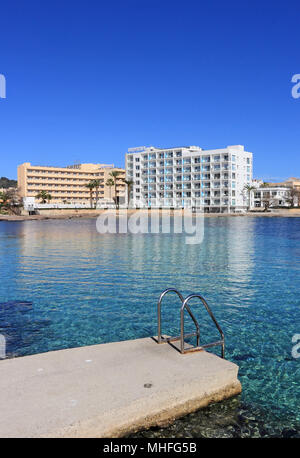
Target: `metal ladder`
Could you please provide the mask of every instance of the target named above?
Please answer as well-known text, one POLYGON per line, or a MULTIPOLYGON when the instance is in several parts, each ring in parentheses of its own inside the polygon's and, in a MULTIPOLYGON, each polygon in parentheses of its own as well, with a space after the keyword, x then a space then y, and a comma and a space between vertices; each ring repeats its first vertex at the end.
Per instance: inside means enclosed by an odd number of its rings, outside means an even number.
POLYGON ((225 343, 224 334, 219 325, 207 303, 203 297, 199 294, 190 294, 184 299, 181 293, 176 288, 168 288, 162 292, 159 298, 157 309, 158 315, 158 325, 157 342, 158 344, 175 342, 176 341, 180 341, 180 353, 183 354, 198 351, 215 346, 221 346, 221 357, 225 358, 225 343), (177 294, 181 301, 180 316, 180 336, 172 337, 164 337, 161 333, 161 305, 163 297, 170 292, 173 292, 177 294), (188 304, 192 298, 199 298, 211 318, 219 332, 221 337, 221 340, 200 346, 200 327, 188 304), (196 331, 188 334, 184 334, 184 311, 186 310, 192 319, 196 327, 196 331), (189 348, 185 348, 185 339, 196 335, 196 346, 190 346, 189 348))

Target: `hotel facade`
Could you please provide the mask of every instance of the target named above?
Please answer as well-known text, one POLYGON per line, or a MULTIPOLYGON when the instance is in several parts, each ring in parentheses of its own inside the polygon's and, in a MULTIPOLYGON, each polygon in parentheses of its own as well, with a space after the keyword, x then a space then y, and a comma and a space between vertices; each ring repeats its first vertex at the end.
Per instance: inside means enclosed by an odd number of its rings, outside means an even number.
MULTIPOLYGON (((125 174, 125 169, 116 168, 112 165, 98 164, 78 164, 66 167, 34 166, 29 163, 25 163, 18 166, 18 187, 19 193, 22 198, 34 198, 39 201, 36 197, 41 191, 45 191, 51 195, 51 204, 73 204, 90 205, 90 191, 85 185, 93 180, 100 180, 100 184, 98 192, 99 202, 103 201, 112 202, 115 196, 114 187, 106 184, 112 171, 119 171, 120 173, 117 179, 117 197, 120 199, 125 198, 125 186, 124 182, 125 174)), ((95 200, 95 188, 92 195, 95 200)))
POLYGON ((126 157, 126 178, 133 181, 131 196, 131 206, 146 208, 152 207, 169 208, 199 207, 205 212, 234 212, 245 211, 249 205, 247 193, 244 185, 251 185, 253 174, 253 163, 252 152, 246 152, 243 145, 233 145, 222 149, 204 150, 197 146, 177 147, 163 149, 152 147, 129 148, 126 157))

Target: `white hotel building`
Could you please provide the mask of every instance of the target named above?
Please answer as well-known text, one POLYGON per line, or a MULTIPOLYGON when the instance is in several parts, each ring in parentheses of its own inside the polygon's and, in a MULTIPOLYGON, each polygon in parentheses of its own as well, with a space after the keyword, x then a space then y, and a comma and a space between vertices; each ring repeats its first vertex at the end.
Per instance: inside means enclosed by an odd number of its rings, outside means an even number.
POLYGON ((252 153, 244 151, 244 146, 234 145, 222 149, 204 150, 197 146, 177 147, 163 149, 152 147, 129 148, 126 157, 126 174, 127 180, 133 180, 131 195, 131 206, 144 208, 155 207, 181 208, 186 207, 196 207, 206 212, 238 212, 245 211, 248 206, 248 196, 244 189, 245 185, 252 183, 252 153))

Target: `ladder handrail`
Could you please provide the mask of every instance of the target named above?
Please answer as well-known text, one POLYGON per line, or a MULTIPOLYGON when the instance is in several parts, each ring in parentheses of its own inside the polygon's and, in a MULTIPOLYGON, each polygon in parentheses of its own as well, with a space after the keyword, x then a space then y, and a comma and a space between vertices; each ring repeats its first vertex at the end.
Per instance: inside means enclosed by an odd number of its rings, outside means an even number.
MULTIPOLYGON (((162 292, 159 298, 157 307, 158 317, 158 334, 157 339, 158 337, 158 343, 161 343, 162 339, 161 330, 161 303, 164 296, 170 292, 175 292, 178 296, 183 304, 185 301, 181 293, 175 288, 168 288, 162 292)), ((197 339, 197 345, 199 344, 200 334, 200 328, 198 323, 195 317, 190 309, 188 305, 185 306, 185 307, 192 319, 196 327, 197 339)))
POLYGON ((225 341, 224 334, 222 330, 212 312, 205 299, 199 294, 190 294, 190 295, 186 297, 182 304, 180 313, 181 317, 181 329, 180 342, 181 353, 184 353, 184 311, 185 309, 189 310, 188 303, 192 298, 196 298, 200 299, 202 303, 205 307, 217 328, 221 336, 222 356, 223 359, 225 355, 225 341))

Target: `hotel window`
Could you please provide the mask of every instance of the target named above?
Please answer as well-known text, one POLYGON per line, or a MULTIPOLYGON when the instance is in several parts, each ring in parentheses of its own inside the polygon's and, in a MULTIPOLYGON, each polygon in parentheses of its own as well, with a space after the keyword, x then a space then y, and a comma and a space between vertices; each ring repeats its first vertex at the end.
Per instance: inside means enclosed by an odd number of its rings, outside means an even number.
POLYGON ((236 158, 236 156, 234 155, 232 155, 232 161, 235 162, 236 158))

